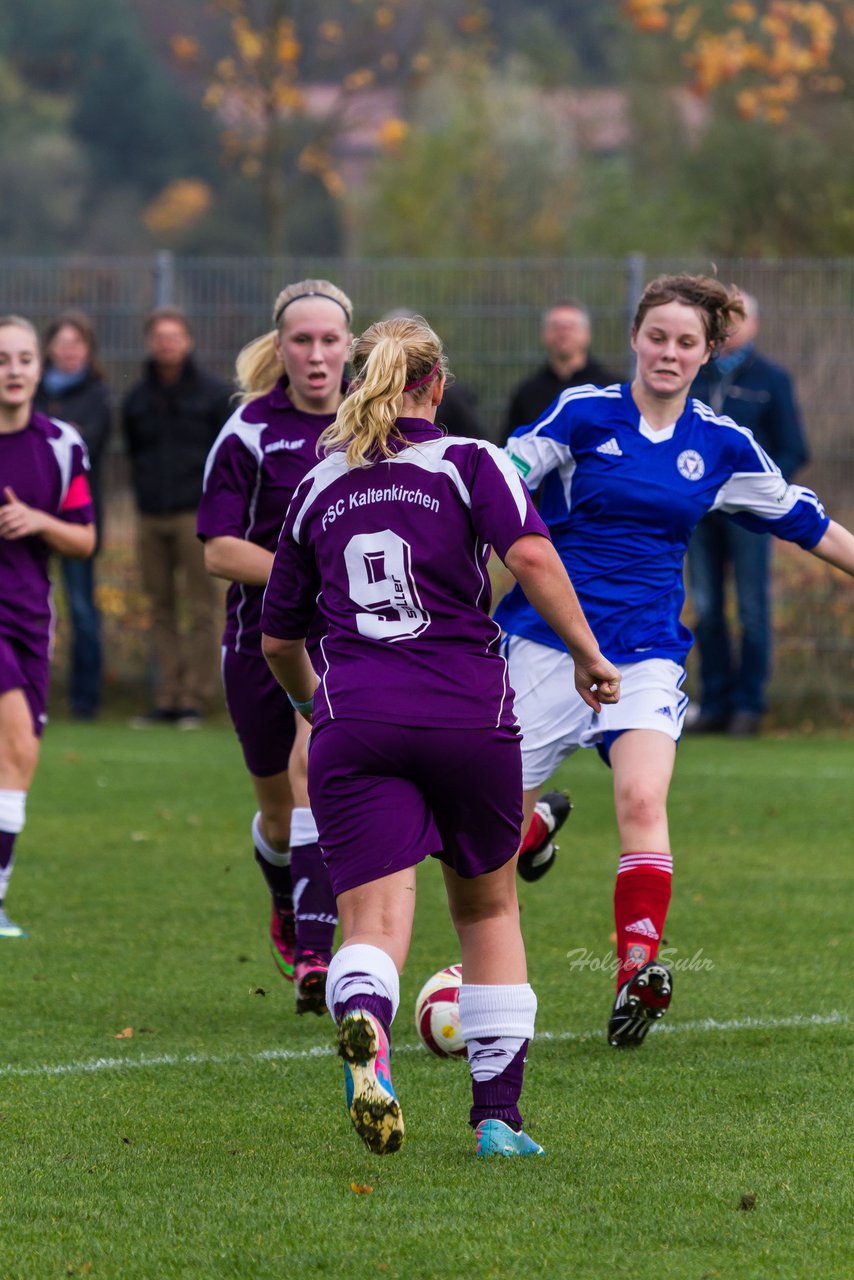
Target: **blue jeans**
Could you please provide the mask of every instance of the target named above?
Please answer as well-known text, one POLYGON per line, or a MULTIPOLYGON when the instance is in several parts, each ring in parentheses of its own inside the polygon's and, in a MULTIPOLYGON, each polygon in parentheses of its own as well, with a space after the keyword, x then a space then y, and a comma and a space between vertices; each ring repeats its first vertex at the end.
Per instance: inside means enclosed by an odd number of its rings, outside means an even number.
POLYGON ((71 654, 68 689, 70 706, 73 714, 88 717, 95 715, 100 705, 102 669, 102 656, 100 618, 94 598, 94 558, 84 560, 63 558, 60 562, 69 610, 71 629, 71 654))
POLYGON ((736 710, 760 714, 765 710, 764 692, 771 665, 770 536, 751 533, 716 511, 704 517, 694 532, 688 548, 689 590, 697 615, 695 631, 699 649, 701 681, 701 711, 705 716, 727 718, 736 710), (741 634, 737 658, 730 637, 725 611, 726 571, 731 564, 734 577, 741 634))

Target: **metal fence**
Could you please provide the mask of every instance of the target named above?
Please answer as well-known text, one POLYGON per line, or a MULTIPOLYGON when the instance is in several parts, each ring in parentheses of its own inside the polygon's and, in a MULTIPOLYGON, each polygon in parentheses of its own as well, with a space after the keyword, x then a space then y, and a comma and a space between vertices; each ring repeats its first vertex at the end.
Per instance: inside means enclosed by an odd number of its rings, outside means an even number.
MULTIPOLYGON (((423 313, 444 338, 455 375, 475 391, 484 425, 495 438, 500 435, 506 403, 512 387, 543 360, 539 339, 540 313, 553 301, 571 297, 583 300, 592 314, 595 356, 612 368, 629 372, 628 325, 640 290, 650 277, 669 270, 710 270, 708 261, 653 259, 636 254, 623 259, 450 260, 257 258, 181 258, 165 251, 148 258, 0 258, 0 312, 20 311, 41 327, 62 309, 80 307, 92 317, 117 401, 138 375, 143 352, 142 319, 151 307, 174 302, 192 319, 200 362, 228 378, 236 352, 248 340, 269 327, 272 300, 286 281, 317 275, 332 279, 354 298, 357 327, 362 327, 394 307, 406 306, 423 313)), ((716 263, 719 278, 736 282, 760 300, 762 349, 794 374, 813 458, 800 480, 816 489, 833 515, 850 526, 854 523, 854 260, 790 260, 777 262, 735 259, 716 263)), ((784 552, 778 556, 777 588, 778 660, 772 695, 777 702, 797 698, 806 709, 816 697, 826 704, 824 664, 832 665, 836 707, 854 710, 854 628, 850 623, 850 584, 823 567, 805 574, 802 563, 784 552)), ((123 527, 129 508, 118 455, 111 500, 116 529, 123 527)))

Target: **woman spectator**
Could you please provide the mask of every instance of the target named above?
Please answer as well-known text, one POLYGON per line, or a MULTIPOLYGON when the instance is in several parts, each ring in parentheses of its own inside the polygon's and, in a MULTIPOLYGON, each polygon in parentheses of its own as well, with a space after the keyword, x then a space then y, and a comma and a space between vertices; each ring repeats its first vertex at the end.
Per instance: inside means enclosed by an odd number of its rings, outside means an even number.
MULTIPOLYGON (((110 399, 104 372, 98 358, 94 330, 87 316, 80 311, 68 311, 58 316, 48 327, 44 336, 45 364, 34 403, 37 410, 51 417, 71 424, 78 430, 86 446, 90 465, 89 478, 99 546, 103 539, 102 468, 111 424, 110 399)), ((102 650, 100 617, 96 602, 94 556, 85 559, 61 557, 60 570, 68 605, 71 633, 68 697, 72 717, 89 721, 97 715, 101 701, 102 675, 102 650)))

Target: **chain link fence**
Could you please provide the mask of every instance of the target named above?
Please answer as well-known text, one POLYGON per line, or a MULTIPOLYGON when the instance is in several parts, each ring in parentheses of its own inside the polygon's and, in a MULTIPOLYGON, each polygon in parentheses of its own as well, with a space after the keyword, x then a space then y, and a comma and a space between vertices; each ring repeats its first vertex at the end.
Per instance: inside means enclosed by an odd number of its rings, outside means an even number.
MULTIPOLYGON (((629 376, 628 327, 640 289, 653 275, 674 270, 709 271, 709 261, 654 259, 635 254, 623 259, 337 260, 296 258, 182 258, 163 251, 151 257, 0 258, 0 312, 20 312, 42 327, 61 310, 80 307, 92 317, 117 403, 138 375, 143 357, 142 320, 151 307, 173 303, 185 309, 193 326, 200 363, 228 378, 239 347, 269 327, 272 301, 285 282, 312 276, 329 277, 354 299, 357 331, 392 308, 407 307, 424 314, 444 339, 455 375, 476 393, 483 423, 494 439, 501 436, 505 407, 514 384, 544 361, 538 337, 542 310, 558 299, 577 298, 589 308, 593 324, 593 353, 606 365, 629 376)), ((778 262, 734 259, 717 262, 717 274, 755 295, 760 304, 762 350, 786 366, 795 378, 812 456, 799 480, 816 489, 833 517, 854 526, 854 343, 854 260, 787 260, 778 262)), ((849 580, 810 559, 779 546, 775 573, 776 667, 770 696, 775 707, 802 719, 832 713, 835 719, 854 719, 854 631, 849 580)), ((132 514, 117 431, 111 457, 107 543, 131 545, 132 514)))

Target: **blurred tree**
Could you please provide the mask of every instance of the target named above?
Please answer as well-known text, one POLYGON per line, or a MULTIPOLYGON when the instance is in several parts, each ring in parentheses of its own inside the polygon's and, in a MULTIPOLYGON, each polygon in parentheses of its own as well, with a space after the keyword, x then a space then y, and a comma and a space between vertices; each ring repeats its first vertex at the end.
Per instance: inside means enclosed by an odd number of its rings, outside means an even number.
POLYGON ((565 251, 568 221, 577 196, 575 140, 565 124, 551 118, 539 90, 507 69, 494 69, 482 54, 449 50, 444 70, 416 96, 404 145, 392 136, 386 142, 387 153, 359 218, 358 248, 370 253, 424 256, 552 255, 565 251))
POLYGON ((845 82, 833 71, 832 58, 840 32, 854 29, 854 7, 845 0, 767 0, 763 3, 737 0, 722 4, 717 0, 623 0, 623 12, 638 31, 666 37, 688 71, 694 91, 704 96, 732 83, 739 113, 745 119, 761 118, 777 124, 787 118, 794 103, 806 95, 839 91, 845 82))
POLYGON ((346 189, 335 152, 343 132, 366 126, 385 137, 402 135, 405 127, 389 101, 372 92, 391 85, 408 94, 433 70, 429 49, 431 29, 450 25, 459 39, 478 39, 488 28, 488 12, 474 0, 435 0, 428 12, 417 0, 328 0, 322 7, 297 0, 213 0, 227 22, 230 49, 212 63, 194 36, 178 32, 170 39, 173 56, 185 70, 203 75, 203 104, 215 114, 221 129, 224 158, 260 186, 269 253, 293 246, 295 199, 306 178, 337 201, 346 189))
POLYGON ((90 247, 124 249, 143 247, 149 240, 138 216, 144 204, 175 180, 192 175, 207 181, 216 168, 216 140, 205 113, 191 100, 142 39, 131 8, 121 0, 28 0, 28 5, 0 0, 0 103, 0 169, 15 176, 5 187, 0 221, 6 245, 32 252, 90 247), (107 208, 122 212, 117 227, 104 220, 107 208), (27 146, 14 145, 23 137, 27 146))
POLYGON ((679 255, 705 265, 719 256, 802 257, 850 256, 854 251, 854 154, 848 144, 854 124, 854 105, 843 97, 816 104, 782 127, 770 129, 763 120, 744 121, 732 103, 722 99, 699 137, 680 125, 675 102, 657 86, 636 87, 632 94, 633 144, 614 156, 584 156, 579 182, 580 198, 570 226, 569 251, 578 254, 622 254, 637 250, 664 257, 679 255))

